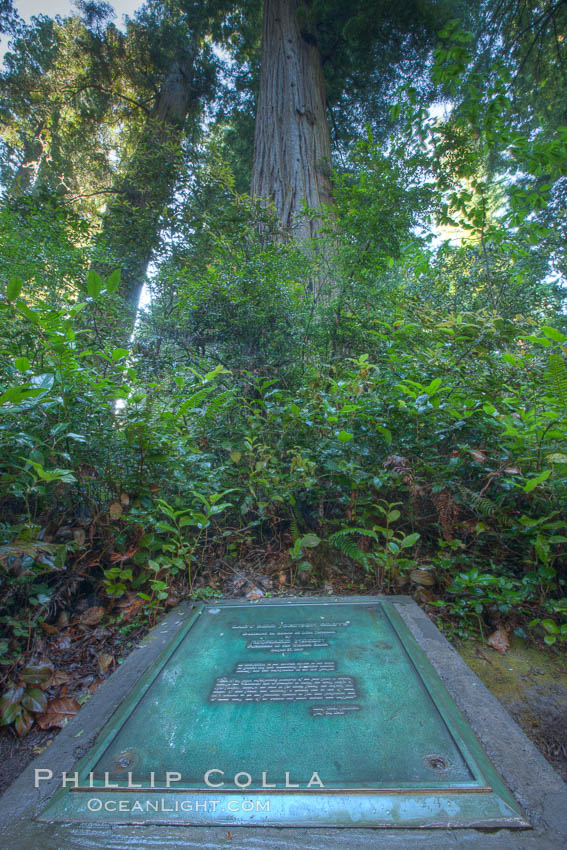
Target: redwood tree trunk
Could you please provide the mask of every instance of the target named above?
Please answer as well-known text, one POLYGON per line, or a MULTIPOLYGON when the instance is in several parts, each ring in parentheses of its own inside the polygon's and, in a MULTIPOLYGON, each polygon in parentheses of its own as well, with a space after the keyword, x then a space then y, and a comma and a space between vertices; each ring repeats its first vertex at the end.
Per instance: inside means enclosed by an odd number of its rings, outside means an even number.
POLYGON ((45 154, 45 146, 41 136, 44 126, 43 120, 38 125, 32 138, 27 140, 24 150, 24 157, 15 174, 10 191, 10 196, 17 196, 25 194, 30 190, 36 179, 43 158, 45 154))
POLYGON ((304 0, 264 0, 260 87, 256 119, 251 195, 274 203, 284 233, 293 238, 308 238, 315 235, 320 225, 320 219, 311 220, 302 213, 304 203, 314 211, 333 201, 329 173, 331 152, 329 128, 326 113, 325 85, 320 54, 315 34, 298 18, 298 9, 307 7, 304 0))
POLYGON ((115 199, 107 206, 99 243, 110 255, 110 260, 97 263, 97 271, 107 274, 115 268, 121 268, 121 291, 134 317, 152 253, 159 241, 159 224, 164 206, 170 201, 175 185, 185 121, 194 97, 192 84, 193 72, 193 55, 173 62, 144 126, 138 144, 116 188, 115 199))

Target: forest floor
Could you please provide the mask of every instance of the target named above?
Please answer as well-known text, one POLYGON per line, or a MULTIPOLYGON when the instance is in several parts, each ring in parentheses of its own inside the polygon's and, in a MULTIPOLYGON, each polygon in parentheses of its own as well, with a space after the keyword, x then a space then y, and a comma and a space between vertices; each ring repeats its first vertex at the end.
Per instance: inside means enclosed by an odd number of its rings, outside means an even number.
POLYGON ((470 667, 498 699, 563 779, 567 783, 567 656, 559 656, 550 650, 527 645, 523 639, 513 638, 509 649, 502 654, 478 641, 459 642, 456 648, 470 667))
MULTIPOLYGON (((11 728, 5 728, 0 735, 0 794, 12 783, 34 757, 51 745, 58 732, 111 674, 154 624, 141 610, 142 601, 133 593, 127 594, 110 608, 107 602, 92 595, 76 598, 72 610, 60 612, 53 625, 45 625, 44 633, 35 642, 33 660, 53 666, 53 677, 44 687, 57 715, 44 730, 35 725, 25 737, 19 739, 11 728)), ((558 773, 567 782, 567 658, 544 646, 529 645, 521 638, 512 638, 510 647, 502 654, 479 640, 459 640, 456 647, 467 663, 501 702, 558 773)), ((253 601, 263 596, 372 594, 382 590, 354 569, 341 565, 330 565, 314 579, 307 573, 292 573, 284 556, 274 553, 267 564, 265 557, 238 567, 217 561, 198 577, 193 586, 193 599, 203 599, 246 597, 253 601)), ((391 587, 391 593, 411 593, 435 621, 438 610, 428 606, 429 588, 391 587)), ((184 595, 180 590, 179 596, 171 595, 166 607, 174 607, 184 595)))

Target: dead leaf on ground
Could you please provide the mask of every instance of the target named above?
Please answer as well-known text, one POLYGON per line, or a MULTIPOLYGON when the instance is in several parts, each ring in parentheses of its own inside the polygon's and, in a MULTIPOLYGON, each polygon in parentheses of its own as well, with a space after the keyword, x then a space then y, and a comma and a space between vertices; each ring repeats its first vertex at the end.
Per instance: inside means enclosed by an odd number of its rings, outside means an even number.
POLYGON ((57 625, 61 628, 66 627, 69 623, 69 614, 66 610, 62 610, 59 614, 56 621, 57 625))
POLYGON ((59 630, 55 625, 49 624, 45 622, 40 622, 40 627, 45 633, 51 635, 58 634, 59 630))
POLYGON ((45 689, 55 687, 66 684, 70 680, 71 676, 67 672, 63 670, 54 670, 50 679, 43 686, 45 689))
POLYGON ((128 621, 134 618, 134 617, 144 605, 144 600, 139 597, 136 593, 128 593, 124 598, 119 601, 118 606, 124 621, 128 621))
POLYGON ((76 715, 80 709, 80 705, 74 698, 66 697, 62 697, 49 702, 46 712, 36 718, 37 725, 44 730, 51 728, 57 727, 61 728, 66 725, 67 721, 76 715))
POLYGON ((80 623, 83 625, 93 626, 98 624, 105 614, 105 609, 101 606, 93 606, 86 609, 80 616, 80 623))
POLYGON ((505 630, 500 628, 495 631, 488 637, 487 642, 493 649, 503 654, 509 649, 510 643, 508 634, 505 630))
POLYGON ((410 572, 410 576, 412 583, 427 587, 435 585, 435 578, 432 572, 427 570, 419 569, 415 569, 410 572))
POLYGON ((123 508, 120 502, 116 501, 110 504, 109 510, 109 514, 112 519, 117 519, 121 517, 123 512, 123 508))
POLYGON ((112 655, 108 653, 101 653, 98 658, 97 664, 97 668, 99 675, 106 675, 114 659, 112 655))
POLYGON ((428 604, 436 600, 436 596, 429 588, 419 586, 415 592, 414 597, 417 602, 424 604, 428 604))
POLYGON ((75 542, 81 547, 85 542, 86 536, 84 529, 80 528, 73 528, 73 537, 75 542))
POLYGON ((33 725, 34 721, 32 714, 23 709, 19 716, 17 718, 14 724, 17 735, 21 738, 25 736, 30 730, 33 725))

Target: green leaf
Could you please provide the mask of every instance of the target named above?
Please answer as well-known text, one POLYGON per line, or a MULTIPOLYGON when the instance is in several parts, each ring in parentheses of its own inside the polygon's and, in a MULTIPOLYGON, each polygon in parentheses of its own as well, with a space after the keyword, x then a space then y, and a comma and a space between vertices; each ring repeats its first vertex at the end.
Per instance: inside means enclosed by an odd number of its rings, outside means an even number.
POLYGON ((34 376, 30 379, 29 383, 22 386, 9 387, 0 397, 0 405, 7 403, 14 405, 18 405, 24 402, 28 402, 22 409, 27 409, 47 394, 53 385, 54 381, 54 376, 50 374, 43 374, 45 375, 34 376))
POLYGON ((69 312, 71 316, 75 316, 87 306, 87 302, 79 302, 75 304, 70 308, 69 312))
POLYGON ((0 725, 7 725, 13 722, 21 715, 22 708, 20 703, 11 703, 5 707, 0 716, 0 725))
POLYGON ((222 365, 218 364, 215 369, 207 373, 204 377, 204 381, 210 381, 214 379, 217 375, 222 374, 230 374, 230 370, 225 369, 222 365))
POLYGON ((45 373, 34 376, 29 380, 34 390, 38 390, 45 394, 53 387, 55 380, 55 376, 50 373, 45 373))
POLYGON ((49 470, 45 470, 42 464, 33 460, 24 458, 28 464, 32 466, 38 477, 48 483, 58 480, 67 483, 72 483, 77 481, 71 469, 53 468, 49 470))
POLYGON ((19 357, 14 360, 14 365, 17 370, 23 372, 27 371, 30 367, 30 360, 26 357, 19 357))
POLYGON ((14 687, 5 692, 0 700, 0 725, 7 725, 13 722, 19 714, 21 710, 21 700, 25 690, 21 687, 14 687))
POLYGON ((100 294, 102 290, 103 286, 103 281, 101 277, 98 273, 93 270, 88 272, 86 281, 87 283, 87 289, 88 295, 92 298, 97 298, 100 294))
POLYGON ((26 667, 21 673, 20 678, 27 684, 41 684, 46 682, 51 678, 52 672, 52 666, 43 664, 45 665, 39 665, 26 667))
POLYGON ((179 519, 179 526, 180 528, 187 527, 187 526, 195 524, 195 523, 194 519, 190 516, 184 516, 179 519))
POLYGON ((314 534, 310 533, 303 536, 300 540, 300 546, 308 548, 314 548, 319 545, 321 541, 319 537, 314 534))
POLYGON ((18 311, 33 324, 39 324, 39 316, 36 312, 29 308, 25 302, 19 301, 17 305, 18 311))
POLYGON ((45 711, 47 707, 47 700, 43 691, 37 688, 27 688, 22 700, 22 705, 29 711, 36 713, 45 711))
POLYGON ((348 442, 352 439, 354 435, 351 433, 341 430, 338 435, 337 434, 339 440, 344 443, 348 442))
POLYGON ((121 277, 121 269, 117 268, 111 273, 107 279, 106 284, 106 291, 111 294, 116 292, 119 286, 121 277))
POLYGON ((561 343, 567 340, 567 336, 556 329, 545 325, 542 329, 543 333, 549 338, 556 342, 561 343))
POLYGON ((439 388, 441 386, 442 380, 441 378, 436 378, 426 387, 424 388, 424 392, 430 396, 434 394, 439 388))
POLYGON ((81 435, 73 432, 69 432, 65 434, 65 438, 75 440, 73 441, 85 443, 87 442, 86 436, 81 435))
POLYGON ((551 474, 551 470, 546 470, 537 476, 528 480, 528 481, 523 487, 524 492, 529 493, 533 490, 540 484, 547 480, 551 474))
POLYGON ((112 359, 115 361, 122 359, 128 355, 129 351, 123 348, 117 348, 112 351, 112 359))
POLYGON ((232 507, 232 503, 220 503, 222 504, 213 505, 210 510, 210 514, 211 516, 219 513, 225 510, 230 507, 232 507))
POLYGON ((567 463, 567 455, 559 452, 555 452, 546 456, 546 461, 553 463, 560 463, 564 464, 567 463))
POLYGON ((163 521, 156 522, 156 526, 159 530, 171 532, 171 533, 175 534, 177 533, 177 529, 173 526, 163 521))
POLYGON ((399 546, 403 549, 408 548, 414 545, 420 537, 420 533, 413 533, 405 537, 404 537, 399 546))
POLYGON ((6 297, 7 295, 8 300, 14 301, 18 298, 21 292, 23 286, 23 282, 20 278, 15 276, 10 279, 7 286, 6 297))
POLYGON ((20 387, 9 387, 4 393, 0 395, 0 404, 8 403, 12 404, 16 404, 20 402, 25 396, 24 392, 22 391, 20 387))
POLYGON ((210 524, 210 520, 201 512, 195 512, 193 515, 196 521, 197 528, 207 528, 210 524))

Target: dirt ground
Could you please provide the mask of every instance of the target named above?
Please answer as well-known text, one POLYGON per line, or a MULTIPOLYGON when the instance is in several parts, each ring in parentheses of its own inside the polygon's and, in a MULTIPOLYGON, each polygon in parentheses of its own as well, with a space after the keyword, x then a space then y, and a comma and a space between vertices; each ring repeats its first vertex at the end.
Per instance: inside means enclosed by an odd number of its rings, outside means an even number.
POLYGON ((514 637, 509 651, 501 654, 480 642, 469 642, 456 646, 459 652, 485 685, 498 699, 563 779, 567 782, 567 657, 565 653, 557 654, 550 650, 527 646, 523 640, 514 637))

